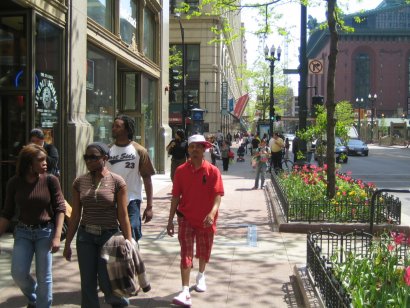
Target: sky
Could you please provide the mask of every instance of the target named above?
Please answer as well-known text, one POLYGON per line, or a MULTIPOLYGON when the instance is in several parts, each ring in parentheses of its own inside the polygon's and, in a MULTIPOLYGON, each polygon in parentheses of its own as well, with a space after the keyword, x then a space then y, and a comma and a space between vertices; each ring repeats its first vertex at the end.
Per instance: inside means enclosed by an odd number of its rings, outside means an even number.
MULTIPOLYGON (((275 72, 278 73, 277 70, 281 70, 285 68, 290 69, 296 69, 298 66, 298 49, 300 45, 300 4, 289 3, 276 6, 277 11, 284 15, 278 25, 290 30, 290 37, 291 41, 286 48, 283 37, 276 35, 272 35, 266 38, 265 45, 269 47, 273 44, 277 47, 281 46, 282 50, 282 54, 280 62, 275 62, 275 72)), ((247 54, 248 69, 251 69, 255 60, 263 54, 263 47, 258 47, 260 44, 256 36, 251 34, 249 30, 256 29, 257 22, 255 22, 256 16, 256 10, 252 9, 247 9, 242 12, 242 19, 245 25, 246 33, 245 31, 247 54)), ((360 1, 354 0, 337 1, 343 6, 345 12, 352 13, 362 10, 368 10, 376 8, 383 0, 364 0, 360 1)), ((307 7, 307 16, 311 15, 320 22, 325 21, 325 13, 326 9, 325 5, 326 1, 322 0, 323 5, 320 7, 307 7)), ((291 85, 294 90, 295 96, 297 93, 297 84, 299 79, 298 75, 288 75, 291 85)))

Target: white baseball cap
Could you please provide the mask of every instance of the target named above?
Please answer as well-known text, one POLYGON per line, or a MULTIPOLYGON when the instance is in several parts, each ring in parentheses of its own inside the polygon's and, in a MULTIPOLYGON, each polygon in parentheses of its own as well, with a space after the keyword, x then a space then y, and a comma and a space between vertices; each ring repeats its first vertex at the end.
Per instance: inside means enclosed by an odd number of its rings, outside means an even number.
POLYGON ((203 145, 204 145, 205 149, 211 148, 212 146, 212 144, 207 141, 206 140, 204 136, 199 134, 195 134, 197 135, 193 135, 188 138, 188 145, 192 143, 199 143, 203 145))

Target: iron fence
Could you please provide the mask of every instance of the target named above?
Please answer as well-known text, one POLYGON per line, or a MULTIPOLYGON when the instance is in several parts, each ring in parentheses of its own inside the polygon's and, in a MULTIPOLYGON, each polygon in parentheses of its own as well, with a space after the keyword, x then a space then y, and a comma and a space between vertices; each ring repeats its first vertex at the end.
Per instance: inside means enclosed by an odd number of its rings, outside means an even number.
MULTIPOLYGON (((380 194, 374 201, 374 218, 372 215, 370 204, 353 204, 349 202, 334 204, 330 204, 330 202, 322 202, 307 200, 302 198, 298 199, 289 200, 285 190, 277 177, 273 172, 271 179, 277 195, 280 201, 282 210, 287 222, 329 222, 352 223, 369 223, 372 218, 374 223, 379 224, 386 223, 396 225, 400 225, 401 221, 401 201, 396 197, 385 192, 380 194)), ((369 188, 365 190, 370 199, 375 190, 369 188)), ((360 181, 356 181, 358 184, 360 181)))
MULTIPOLYGON (((381 245, 390 239, 383 237, 377 239, 372 236, 372 234, 356 230, 346 234, 322 230, 315 233, 311 233, 307 235, 307 267, 310 276, 321 295, 326 307, 352 307, 351 302, 351 298, 349 294, 335 275, 334 270, 335 265, 344 263, 347 259, 353 255, 355 259, 372 258, 371 249, 373 244, 381 245)), ((400 245, 395 246, 399 263, 396 265, 404 265, 400 263, 408 258, 409 240, 409 236, 401 233, 400 245)), ((395 232, 395 237, 399 234, 395 232)))

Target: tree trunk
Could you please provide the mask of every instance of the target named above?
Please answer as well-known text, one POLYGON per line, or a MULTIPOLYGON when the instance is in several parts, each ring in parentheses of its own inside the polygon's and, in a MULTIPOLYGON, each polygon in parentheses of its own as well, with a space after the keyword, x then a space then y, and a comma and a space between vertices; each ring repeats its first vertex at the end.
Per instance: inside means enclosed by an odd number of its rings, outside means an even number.
POLYGON ((338 35, 336 25, 336 20, 335 15, 337 14, 335 10, 337 4, 337 0, 327 0, 328 6, 328 25, 330 33, 330 43, 329 62, 327 84, 327 99, 326 103, 327 113, 327 148, 326 155, 328 167, 327 168, 327 177, 328 181, 327 188, 327 194, 329 198, 333 198, 336 193, 335 188, 336 184, 335 163, 335 127, 336 123, 335 114, 335 109, 336 105, 335 100, 335 78, 338 49, 338 35))

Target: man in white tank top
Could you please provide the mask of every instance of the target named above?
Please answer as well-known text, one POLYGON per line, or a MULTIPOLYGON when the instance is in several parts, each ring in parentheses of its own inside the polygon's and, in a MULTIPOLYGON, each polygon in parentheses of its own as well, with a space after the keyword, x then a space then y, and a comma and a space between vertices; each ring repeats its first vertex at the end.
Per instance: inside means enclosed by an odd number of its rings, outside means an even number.
POLYGON ((156 173, 146 149, 136 142, 132 141, 135 130, 135 122, 131 117, 124 115, 120 115, 116 117, 112 126, 112 135, 115 140, 114 144, 110 149, 110 156, 108 162, 108 169, 117 174, 121 175, 124 179, 127 185, 128 197, 128 213, 130 220, 133 238, 137 241, 142 237, 141 226, 141 218, 140 209, 142 198, 142 184, 144 184, 146 194, 147 204, 142 217, 144 223, 151 221, 153 214, 152 206, 153 192, 151 176, 156 173))

